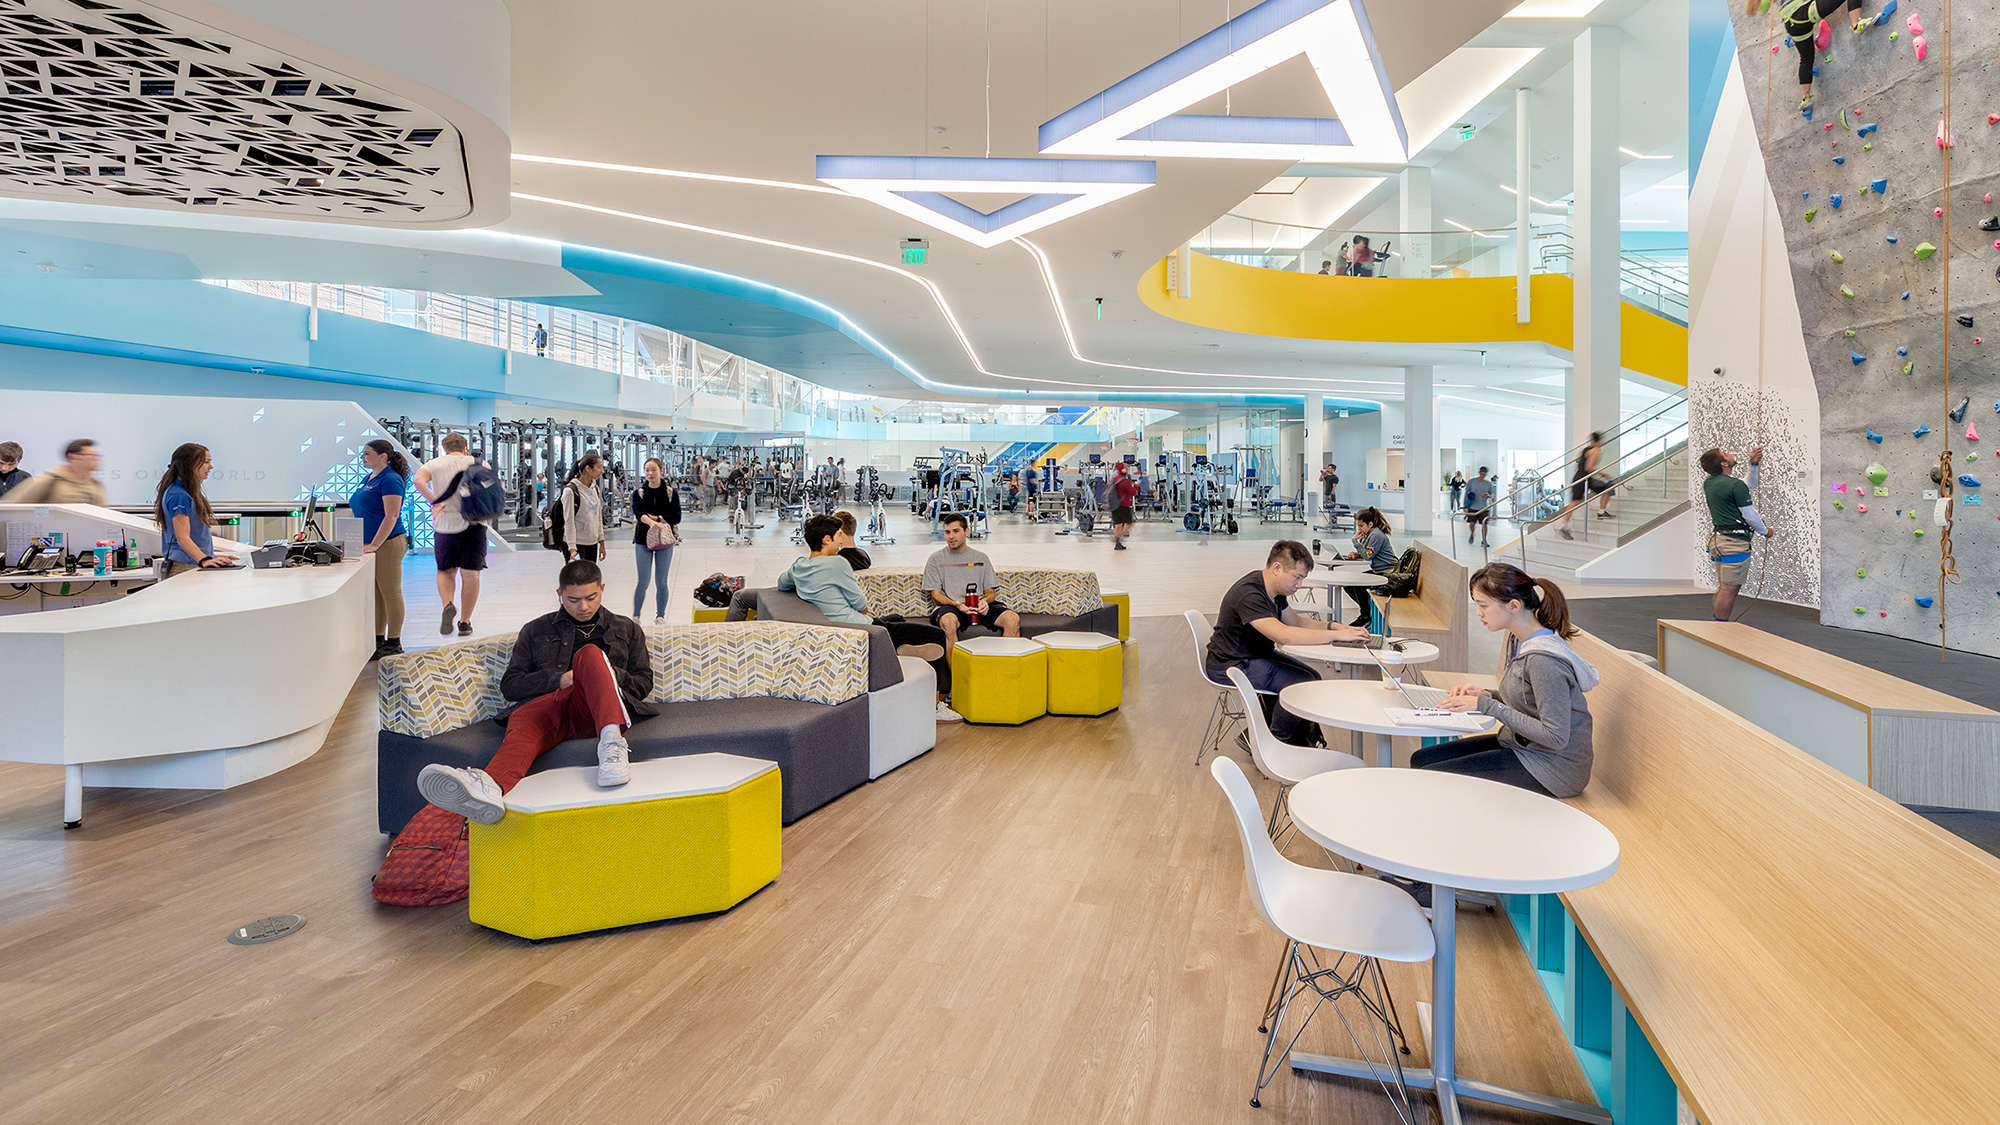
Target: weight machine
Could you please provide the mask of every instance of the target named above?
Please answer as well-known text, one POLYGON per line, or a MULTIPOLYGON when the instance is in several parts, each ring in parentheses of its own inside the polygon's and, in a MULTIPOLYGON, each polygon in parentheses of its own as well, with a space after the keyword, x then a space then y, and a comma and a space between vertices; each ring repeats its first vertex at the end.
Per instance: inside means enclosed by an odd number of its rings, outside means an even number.
POLYGON ((862 531, 861 540, 871 545, 895 543, 895 539, 889 535, 885 504, 893 495, 893 488, 881 481, 879 473, 873 465, 865 465, 857 470, 857 496, 864 498, 869 505, 870 514, 862 531))
POLYGON ((1237 518, 1236 475, 1233 468, 1212 464, 1205 455, 1196 455, 1187 475, 1189 493, 1187 508, 1182 518, 1183 530, 1199 534, 1236 534, 1238 530, 1237 518))

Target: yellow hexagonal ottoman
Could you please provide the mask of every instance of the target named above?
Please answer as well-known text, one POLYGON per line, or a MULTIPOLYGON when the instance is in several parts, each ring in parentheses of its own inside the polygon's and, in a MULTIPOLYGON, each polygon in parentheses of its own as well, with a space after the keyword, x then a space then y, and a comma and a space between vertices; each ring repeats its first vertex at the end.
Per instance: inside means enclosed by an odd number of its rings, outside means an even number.
POLYGON ((985 636, 960 641, 951 649, 952 705, 968 722, 1017 725, 1047 714, 1047 650, 1037 642, 1029 639, 985 636))
POLYGON ((596 766, 556 769, 527 776, 507 796, 508 813, 495 825, 470 824, 470 919, 479 925, 534 940, 729 909, 775 879, 780 869, 781 781, 776 763, 728 754, 712 753, 633 762, 630 783, 610 790, 596 785, 596 766))
POLYGON ((1127 591, 1105 589, 1100 591, 1103 603, 1117 606, 1118 613, 1118 640, 1122 642, 1130 640, 1130 595, 1127 591))
POLYGON ((1120 706, 1122 701, 1122 649, 1119 640, 1097 632, 1059 631, 1039 635, 1034 639, 1047 648, 1048 682, 1047 709, 1051 715, 1101 715, 1120 706))

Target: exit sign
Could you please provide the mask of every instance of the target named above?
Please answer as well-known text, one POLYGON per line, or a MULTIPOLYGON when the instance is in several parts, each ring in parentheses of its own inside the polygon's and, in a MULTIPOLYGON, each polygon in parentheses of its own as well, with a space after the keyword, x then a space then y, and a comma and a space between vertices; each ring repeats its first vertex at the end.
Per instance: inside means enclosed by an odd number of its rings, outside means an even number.
POLYGON ((1461 124, 1459 127, 1459 133, 1461 140, 1468 141, 1474 138, 1475 132, 1475 127, 1469 124, 1461 124))
POLYGON ((908 265, 920 265, 924 263, 927 255, 928 247, 928 240, 921 238, 905 238, 901 244, 902 261, 908 265))

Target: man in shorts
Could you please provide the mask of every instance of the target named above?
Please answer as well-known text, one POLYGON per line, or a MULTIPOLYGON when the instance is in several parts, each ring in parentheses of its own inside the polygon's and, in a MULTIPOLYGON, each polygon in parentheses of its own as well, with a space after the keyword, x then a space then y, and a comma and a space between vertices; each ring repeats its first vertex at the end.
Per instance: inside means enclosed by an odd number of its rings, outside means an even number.
POLYGON ((1769 537, 1772 532, 1755 509, 1750 490, 1758 487, 1762 448, 1750 449, 1748 483, 1731 475, 1737 463, 1732 455, 1716 447, 1701 454, 1699 464, 1707 475, 1702 490, 1714 525, 1706 547, 1716 566, 1718 586, 1712 602, 1712 616, 1719 621, 1731 620, 1737 595, 1749 574, 1754 533, 1769 537))
POLYGON ((440 634, 451 635, 455 618, 458 637, 470 636, 473 632, 472 615, 480 593, 481 573, 486 567, 487 546, 485 526, 466 519, 461 509, 465 483, 458 478, 478 460, 469 454, 466 436, 450 432, 441 441, 443 453, 417 469, 411 482, 431 505, 438 593, 443 607, 440 634))
POLYGON ((933 603, 929 620, 945 633, 947 653, 955 645, 960 630, 971 625, 984 625, 1010 637, 1020 637, 1020 615, 997 600, 997 576, 988 557, 967 545, 968 521, 961 513, 949 513, 942 518, 947 547, 932 554, 926 562, 923 581, 933 603), (974 600, 975 609, 968 609, 967 600, 974 600))
POLYGON ((1489 477, 1489 467, 1481 466, 1476 477, 1465 484, 1463 505, 1468 529, 1468 544, 1472 543, 1475 532, 1480 536, 1482 546, 1490 546, 1488 526, 1497 493, 1497 483, 1489 477))
POLYGON ((1124 540, 1130 534, 1135 521, 1134 506, 1139 490, 1138 482, 1129 471, 1130 466, 1122 462, 1116 465, 1112 485, 1115 501, 1112 516, 1114 550, 1127 550, 1124 540))

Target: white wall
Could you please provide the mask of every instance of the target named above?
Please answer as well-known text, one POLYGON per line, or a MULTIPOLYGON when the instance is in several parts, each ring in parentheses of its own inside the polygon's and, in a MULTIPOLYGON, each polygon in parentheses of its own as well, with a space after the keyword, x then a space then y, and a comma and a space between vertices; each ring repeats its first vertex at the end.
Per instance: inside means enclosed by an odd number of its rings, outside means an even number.
MULTIPOLYGON (((1758 546, 1757 572, 1744 593, 1816 608, 1821 603, 1820 401, 1810 365, 1783 230, 1765 168, 1739 66, 1734 61, 1690 198, 1690 447, 1697 452, 1718 445, 1739 453, 1760 441, 1767 447, 1766 470, 1755 502, 1777 534, 1758 546)), ((1711 526, 1705 506, 1697 504, 1690 542, 1697 584, 1714 588, 1714 567, 1703 548, 1711 526)), ((1690 458, 1690 494, 1699 499, 1702 474, 1690 458)))

